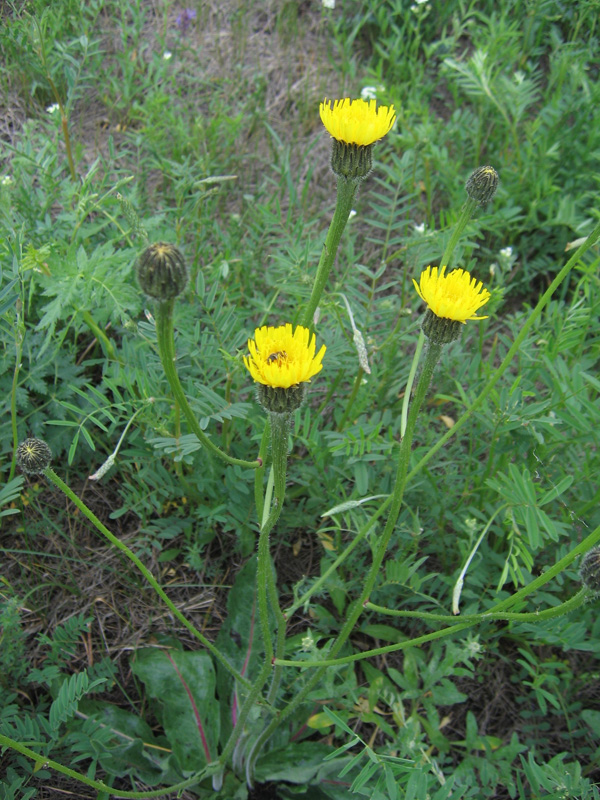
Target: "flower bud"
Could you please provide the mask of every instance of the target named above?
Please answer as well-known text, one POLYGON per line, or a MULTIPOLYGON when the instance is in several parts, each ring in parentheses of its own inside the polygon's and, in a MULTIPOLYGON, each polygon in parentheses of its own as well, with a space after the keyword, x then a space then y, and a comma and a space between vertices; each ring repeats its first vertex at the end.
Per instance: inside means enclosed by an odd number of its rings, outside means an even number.
POLYGON ((590 590, 596 593, 600 593, 600 546, 596 546, 587 552, 583 557, 580 568, 580 574, 583 584, 590 590))
POLYGON ((142 254, 137 265, 137 275, 139 284, 143 291, 151 297, 160 301, 165 301, 175 298, 183 292, 187 284, 188 274, 184 259, 180 251, 172 243, 158 242, 149 246, 142 254))
POLYGON ((28 438, 21 443, 18 447, 16 457, 17 463, 22 472, 28 475, 35 475, 43 473, 46 468, 50 465, 52 458, 52 453, 50 448, 43 440, 35 438, 28 438))
POLYGON ((497 190, 499 182, 499 176, 495 169, 491 166, 485 166, 477 169, 472 173, 467 181, 465 186, 468 196, 482 206, 486 205, 494 196, 497 190))

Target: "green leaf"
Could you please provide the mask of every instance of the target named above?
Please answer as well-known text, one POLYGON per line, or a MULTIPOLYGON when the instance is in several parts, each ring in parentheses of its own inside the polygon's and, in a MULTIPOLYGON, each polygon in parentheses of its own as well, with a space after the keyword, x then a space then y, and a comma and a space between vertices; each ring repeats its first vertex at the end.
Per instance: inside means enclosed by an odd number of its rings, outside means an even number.
POLYGON ((360 506, 372 500, 386 497, 389 495, 378 494, 380 495, 374 495, 362 498, 358 500, 349 500, 339 505, 335 506, 321 514, 321 517, 333 516, 333 515, 347 511, 360 506))
POLYGON ((58 695, 51 705, 49 713, 49 720, 51 728, 56 732, 60 724, 66 721, 74 716, 78 708, 79 700, 86 694, 96 687, 105 683, 107 679, 103 677, 90 681, 87 674, 84 670, 83 672, 74 674, 64 679, 58 691, 58 695))
MULTIPOLYGON (((20 475, 3 485, 0 489, 0 508, 11 503, 19 498, 23 486, 24 480, 23 476, 20 475)), ((19 513, 19 508, 12 509, 8 508, 0 512, 0 517, 12 514, 19 513)))
POLYGON ((144 682, 148 695, 157 702, 154 707, 182 771, 195 771, 208 762, 206 748, 211 760, 217 757, 220 722, 219 705, 215 697, 215 674, 213 664, 209 654, 201 651, 194 652, 153 648, 144 648, 137 652, 132 663, 132 672, 144 682))
POLYGON ((317 774, 322 767, 325 757, 330 753, 331 747, 318 742, 289 743, 285 748, 274 750, 259 758, 256 765, 256 777, 258 781, 284 781, 297 784, 309 783, 317 774))
POLYGON ((398 629, 386 624, 368 624, 361 627, 361 630, 366 634, 376 639, 380 639, 386 642, 397 643, 407 640, 407 636, 398 629))
POLYGON ((581 712, 581 716, 584 721, 592 730, 596 738, 600 739, 600 711, 595 710, 591 709, 585 709, 581 712))
POLYGON ((99 756, 99 763, 110 774, 121 777, 131 775, 149 785, 154 786, 160 783, 174 783, 181 779, 181 773, 172 769, 168 764, 170 753, 165 751, 166 740, 156 738, 147 723, 139 716, 107 702, 83 700, 80 705, 80 710, 91 718, 96 720, 115 735, 109 743, 104 745, 105 749, 99 756))
POLYGON ((537 502, 540 507, 545 505, 559 496, 570 487, 574 480, 574 475, 567 475, 560 481, 537 502))

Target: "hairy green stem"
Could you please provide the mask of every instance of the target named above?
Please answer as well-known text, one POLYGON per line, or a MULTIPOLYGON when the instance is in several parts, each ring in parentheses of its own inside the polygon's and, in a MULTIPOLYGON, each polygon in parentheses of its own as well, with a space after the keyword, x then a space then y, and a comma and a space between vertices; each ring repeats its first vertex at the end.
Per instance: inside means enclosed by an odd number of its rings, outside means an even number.
POLYGON ((260 526, 263 517, 264 505, 264 499, 263 486, 269 440, 270 440, 270 423, 267 416, 264 428, 259 449, 259 460, 261 463, 255 472, 255 480, 254 487, 255 503, 257 518, 260 526))
POLYGON ((449 267, 451 262, 452 256, 460 238, 466 226, 475 212, 478 206, 478 201, 468 198, 463 207, 460 215, 450 239, 445 249, 440 262, 440 267, 449 267))
POLYGON ((226 764, 232 753, 239 738, 243 732, 247 717, 258 698, 271 673, 274 656, 273 642, 270 630, 268 600, 269 594, 278 619, 284 618, 277 599, 269 548, 269 537, 279 518, 285 497, 285 488, 287 468, 288 434, 290 421, 289 414, 281 414, 271 413, 270 418, 271 446, 275 491, 273 506, 265 524, 261 526, 258 545, 257 586, 259 617, 265 653, 264 663, 241 708, 236 725, 219 759, 222 765, 226 764))
POLYGON ((52 469, 49 467, 44 470, 44 475, 61 490, 97 529, 135 565, 178 620, 203 644, 233 677, 248 689, 252 684, 245 678, 231 665, 214 645, 180 612, 169 598, 151 573, 140 560, 124 543, 111 533, 86 505, 52 469))
POLYGON ((276 523, 281 512, 281 505, 275 505, 271 514, 260 532, 258 548, 257 586, 260 625, 263 636, 265 651, 265 659, 263 665, 241 707, 236 724, 219 759, 220 764, 224 766, 229 759, 239 738, 242 734, 248 716, 259 696, 272 671, 273 653, 272 640, 270 634, 268 619, 267 586, 268 572, 271 568, 269 554, 269 535, 276 523))
POLYGON ((11 391, 10 409, 11 413, 11 425, 13 440, 13 452, 8 480, 11 481, 14 477, 16 469, 16 456, 19 443, 16 401, 19 374, 20 372, 23 347, 24 329, 20 324, 17 318, 16 345, 16 359, 12 382, 11 391))
POLYGON ((376 605, 369 602, 365 603, 365 609, 374 611, 380 614, 397 617, 412 618, 435 622, 443 622, 456 624, 457 620, 474 624, 491 620, 526 622, 542 621, 546 619, 557 617, 570 612, 582 605, 589 594, 589 590, 584 587, 578 593, 568 600, 556 606, 539 611, 531 612, 501 612, 488 611, 477 614, 471 614, 449 615, 418 611, 391 609, 376 605))
POLYGON ((100 792, 105 792, 111 796, 121 798, 137 798, 141 800, 148 798, 159 797, 180 791, 198 782, 205 776, 218 769, 218 763, 214 767, 209 765, 195 775, 179 783, 163 789, 149 791, 147 790, 141 792, 117 790, 100 781, 93 780, 81 773, 64 766, 32 750, 21 743, 1 734, 0 735, 0 745, 8 747, 33 760, 38 768, 51 768, 58 772, 81 782, 100 792))
MULTIPOLYGON (((276 634, 275 659, 279 659, 283 658, 285 649, 286 633, 286 619, 280 607, 274 573, 272 569, 269 573, 269 580, 268 587, 271 604, 276 616, 276 634)), ((267 703, 272 706, 275 706, 278 692, 282 676, 282 666, 276 666, 273 672, 273 676, 270 688, 267 697, 267 703)))
MULTIPOLYGON (((77 177, 72 152, 70 136, 68 126, 68 120, 62 104, 59 99, 59 105, 61 116, 61 126, 63 134, 63 138, 65 145, 70 172, 72 181, 76 183, 77 177)), ((55 96, 58 97, 55 87, 54 86, 55 96)))
MULTIPOLYGON (((270 414, 271 442, 272 457, 274 470, 275 500, 280 513, 285 497, 288 453, 288 438, 291 422, 291 415, 287 414, 270 414)), ((270 564, 269 549, 267 543, 267 562, 269 568, 266 575, 267 583, 267 590, 270 598, 272 609, 275 614, 277 630, 276 637, 276 653, 274 654, 271 644, 271 661, 274 655, 280 659, 284 651, 285 639, 286 620, 280 607, 275 580, 274 572, 270 564)), ((267 699, 268 704, 274 704, 281 678, 282 668, 277 666, 274 673, 267 699)))
MULTIPOLYGON (((439 639, 456 632, 466 629, 486 620, 529 621, 536 621, 560 616, 569 612, 582 605, 588 594, 587 589, 582 589, 577 594, 561 605, 540 612, 516 613, 512 614, 500 613, 491 610, 480 615, 466 615, 457 618, 465 621, 440 630, 398 643, 384 647, 366 651, 345 657, 314 661, 303 661, 281 660, 280 665, 285 666, 294 666, 298 668, 311 667, 322 667, 337 666, 361 660, 366 658, 378 656, 415 646, 439 639)), ((442 622, 454 618, 441 615, 430 615, 440 617, 442 622)), ((420 618, 427 619, 429 615, 417 613, 420 618)), ((510 601, 516 596, 511 596, 510 601)), ((370 603, 365 605, 370 608, 370 603)))
POLYGON ((396 479, 392 494, 392 500, 386 524, 375 551, 372 564, 364 584, 360 597, 355 602, 333 647, 331 652, 338 652, 349 636, 363 610, 364 603, 369 597, 373 589, 392 534, 394 530, 401 508, 405 488, 412 443, 417 417, 427 392, 436 365, 442 350, 442 345, 429 342, 422 371, 418 382, 412 406, 408 418, 406 432, 400 447, 396 479))
POLYGON ((334 262, 338 247, 356 195, 360 180, 349 180, 338 176, 337 183, 337 193, 335 211, 326 238, 323 250, 319 262, 311 295, 303 316, 301 324, 305 327, 312 328, 314 315, 327 282, 328 277, 334 262))
MULTIPOLYGON (((373 588, 400 512, 404 491, 413 435, 418 414, 425 397, 436 365, 441 353, 442 346, 430 342, 408 419, 406 434, 401 444, 396 479, 392 494, 387 522, 375 550, 371 567, 364 584, 360 597, 354 602, 349 611, 346 622, 330 650, 330 654, 334 657, 342 647, 351 633, 373 588)), ((253 747, 258 753, 278 725, 299 706, 320 680, 328 665, 328 661, 322 661, 320 667, 293 699, 267 726, 253 747)), ((276 665, 288 665, 286 660, 275 660, 276 665)), ((298 662, 290 662, 296 667, 298 662)))
POLYGON ((188 402, 180 382, 175 365, 176 355, 175 351, 173 325, 173 317, 174 299, 159 302, 157 307, 156 328, 159 352, 164 371, 174 396, 185 416, 192 431, 206 449, 228 463, 255 470, 261 466, 261 460, 248 461, 231 457, 214 444, 202 430, 188 402))

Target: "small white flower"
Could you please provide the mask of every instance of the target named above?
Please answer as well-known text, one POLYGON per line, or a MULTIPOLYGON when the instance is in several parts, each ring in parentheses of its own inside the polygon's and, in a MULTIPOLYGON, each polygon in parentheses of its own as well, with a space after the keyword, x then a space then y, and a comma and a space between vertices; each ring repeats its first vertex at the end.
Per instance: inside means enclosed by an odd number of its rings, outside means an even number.
POLYGON ((425 224, 423 221, 423 223, 416 225, 418 224, 413 225, 415 232, 419 234, 423 234, 425 231, 425 224))
POLYGON ((352 219, 357 214, 356 210, 352 209, 349 214, 349 219, 352 219))
POLYGON ((365 101, 373 100, 377 99, 377 94, 385 91, 385 87, 381 85, 375 86, 366 86, 362 88, 361 93, 361 99, 365 101))
POLYGON ((507 260, 511 258, 513 254, 513 249, 511 246, 507 246, 507 247, 500 250, 500 255, 507 260))
POLYGON ((163 60, 169 60, 172 58, 172 54, 171 52, 167 50, 168 51, 164 51, 163 56, 163 60))
POLYGON ((47 113, 52 114, 59 110, 59 105, 56 103, 52 104, 46 108, 47 113))
POLYGON ((492 278, 495 276, 496 270, 499 266, 495 263, 491 263, 489 267, 489 273, 492 278))
POLYGON ((324 8, 328 8, 332 9, 335 8, 335 0, 322 0, 322 4, 324 8))
POLYGON ((2 179, 0 183, 4 186, 10 186, 14 183, 14 179, 9 175, 5 175, 2 179))
POLYGON ((471 635, 467 640, 464 645, 464 649, 468 658, 472 658, 479 659, 485 648, 478 640, 478 637, 471 638, 471 635))

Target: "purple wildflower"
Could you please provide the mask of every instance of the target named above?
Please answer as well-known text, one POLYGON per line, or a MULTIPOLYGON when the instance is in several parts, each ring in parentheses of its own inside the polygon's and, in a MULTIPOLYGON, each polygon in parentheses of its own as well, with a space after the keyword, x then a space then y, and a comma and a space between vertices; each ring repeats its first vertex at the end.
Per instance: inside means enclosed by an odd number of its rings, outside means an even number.
POLYGON ((185 8, 176 18, 176 24, 179 29, 184 33, 185 33, 190 24, 196 17, 197 13, 195 9, 185 8))

